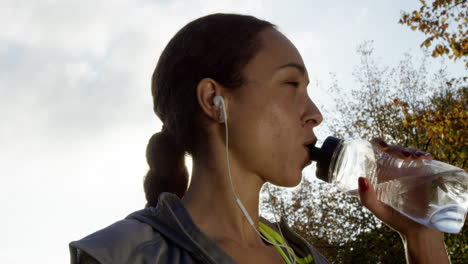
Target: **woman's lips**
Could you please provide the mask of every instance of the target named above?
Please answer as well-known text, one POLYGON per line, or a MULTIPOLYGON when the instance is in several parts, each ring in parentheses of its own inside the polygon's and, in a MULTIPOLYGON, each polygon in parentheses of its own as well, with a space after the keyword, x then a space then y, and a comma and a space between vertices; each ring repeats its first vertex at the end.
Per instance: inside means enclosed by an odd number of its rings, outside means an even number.
POLYGON ((311 145, 315 146, 315 145, 317 141, 317 139, 315 138, 308 140, 303 143, 304 146, 308 146, 311 145))
POLYGON ((303 163, 302 169, 303 168, 304 168, 309 165, 311 164, 312 160, 311 161, 309 150, 306 146, 305 144, 304 146, 303 146, 306 152, 306 157, 303 163))

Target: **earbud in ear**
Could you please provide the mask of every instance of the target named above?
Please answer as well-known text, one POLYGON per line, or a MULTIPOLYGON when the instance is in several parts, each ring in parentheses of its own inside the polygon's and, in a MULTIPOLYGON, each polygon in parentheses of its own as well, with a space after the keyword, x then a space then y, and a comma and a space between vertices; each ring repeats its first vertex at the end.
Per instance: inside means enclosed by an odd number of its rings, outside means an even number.
POLYGON ((221 112, 219 118, 220 120, 224 122, 226 120, 225 115, 226 117, 226 111, 223 97, 218 95, 219 96, 215 96, 213 100, 214 105, 220 107, 221 112))
POLYGON ((224 101, 222 96, 217 95, 217 96, 214 97, 213 102, 215 106, 222 107, 224 101))

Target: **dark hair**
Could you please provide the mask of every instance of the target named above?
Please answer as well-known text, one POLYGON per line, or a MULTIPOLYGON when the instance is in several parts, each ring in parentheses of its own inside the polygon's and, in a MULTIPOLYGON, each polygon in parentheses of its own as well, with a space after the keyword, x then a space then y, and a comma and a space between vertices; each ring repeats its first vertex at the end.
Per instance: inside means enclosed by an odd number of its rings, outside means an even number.
POLYGON ((197 100, 196 87, 203 78, 212 78, 227 88, 236 88, 242 86, 245 81, 242 72, 245 65, 251 60, 261 47, 260 41, 258 36, 259 32, 267 28, 276 28, 271 23, 249 16, 233 14, 213 14, 194 20, 182 28, 169 42, 160 57, 152 78, 152 91, 154 107, 154 111, 163 123, 163 130, 153 135, 148 143, 146 155, 150 169, 145 177, 144 184, 147 206, 156 206, 159 194, 163 192, 173 192, 181 198, 185 194, 188 183, 188 174, 184 162, 184 153, 193 154, 202 146, 205 132, 201 123, 197 117, 201 109, 197 100))

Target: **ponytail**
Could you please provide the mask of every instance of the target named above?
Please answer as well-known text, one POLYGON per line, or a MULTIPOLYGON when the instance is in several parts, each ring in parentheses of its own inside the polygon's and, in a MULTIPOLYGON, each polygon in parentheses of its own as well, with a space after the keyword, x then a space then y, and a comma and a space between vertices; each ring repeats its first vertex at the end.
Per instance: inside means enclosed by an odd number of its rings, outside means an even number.
POLYGON ((170 192, 175 194, 181 199, 187 190, 188 182, 188 173, 184 161, 184 150, 177 146, 174 138, 167 130, 163 129, 163 131, 156 133, 151 137, 147 146, 146 155, 147 162, 150 168, 144 179, 144 189, 147 202, 146 207, 156 206, 159 195, 163 192, 170 192))

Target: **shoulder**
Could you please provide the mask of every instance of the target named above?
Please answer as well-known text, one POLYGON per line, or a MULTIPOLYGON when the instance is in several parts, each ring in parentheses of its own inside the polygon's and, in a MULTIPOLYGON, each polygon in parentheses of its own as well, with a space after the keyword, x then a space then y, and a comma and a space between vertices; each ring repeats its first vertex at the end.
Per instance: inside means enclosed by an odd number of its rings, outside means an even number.
POLYGON ((115 259, 124 260, 128 260, 135 249, 147 241, 159 241, 163 242, 163 239, 148 225, 133 219, 126 219, 116 222, 111 225, 93 233, 79 240, 74 241, 69 244, 72 261, 71 263, 79 263, 80 257, 85 253, 101 263, 117 263, 115 259))
POLYGON ((167 261, 169 254, 182 255, 187 255, 180 252, 174 252, 181 250, 175 247, 149 225, 134 219, 126 219, 117 222, 107 227, 89 235, 79 241, 74 241, 69 244, 72 264, 77 264, 84 260, 82 256, 88 256, 103 264, 110 263, 142 263, 151 262, 162 263, 167 261))

